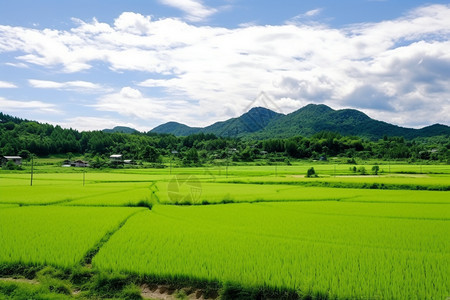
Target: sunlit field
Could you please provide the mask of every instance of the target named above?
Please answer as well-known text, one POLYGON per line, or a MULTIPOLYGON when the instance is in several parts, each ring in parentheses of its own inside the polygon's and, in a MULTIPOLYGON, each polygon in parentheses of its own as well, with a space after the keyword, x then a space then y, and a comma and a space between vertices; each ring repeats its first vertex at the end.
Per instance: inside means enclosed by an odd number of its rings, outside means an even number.
POLYGON ((88 263, 93 272, 102 272, 157 282, 191 286, 211 285, 222 291, 231 285, 246 291, 271 291, 272 295, 287 295, 291 298, 310 296, 327 298, 402 299, 444 299, 449 295, 450 203, 450 168, 446 165, 391 165, 389 173, 386 165, 380 165, 380 174, 371 174, 371 165, 366 165, 367 175, 352 172, 350 165, 308 164, 288 166, 215 166, 202 168, 126 169, 96 171, 65 168, 56 172, 53 165, 38 165, 34 172, 32 185, 29 170, 0 172, 0 270, 0 277, 8 275, 6 269, 52 266, 70 273, 88 263), (305 178, 306 170, 313 165, 318 178, 305 178))

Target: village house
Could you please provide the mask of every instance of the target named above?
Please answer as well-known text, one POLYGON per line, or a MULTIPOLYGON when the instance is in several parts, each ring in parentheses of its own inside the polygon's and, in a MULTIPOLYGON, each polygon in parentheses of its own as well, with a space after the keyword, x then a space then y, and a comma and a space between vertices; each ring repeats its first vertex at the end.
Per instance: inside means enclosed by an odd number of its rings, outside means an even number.
POLYGON ((73 167, 89 167, 89 163, 85 161, 79 160, 78 160, 71 162, 70 166, 71 165, 73 167))
POLYGON ((110 161, 113 162, 118 163, 122 163, 123 161, 123 155, 121 154, 114 154, 110 156, 110 161))
POLYGON ((21 165, 22 163, 22 157, 18 156, 2 156, 1 158, 0 156, 1 161, 1 165, 5 164, 9 161, 13 161, 16 165, 21 165))

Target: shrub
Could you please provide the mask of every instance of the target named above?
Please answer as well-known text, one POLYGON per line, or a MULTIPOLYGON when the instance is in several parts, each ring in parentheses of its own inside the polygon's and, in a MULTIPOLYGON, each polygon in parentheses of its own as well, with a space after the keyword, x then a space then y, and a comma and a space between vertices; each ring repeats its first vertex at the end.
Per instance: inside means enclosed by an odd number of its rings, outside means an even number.
POLYGON ((357 171, 361 173, 361 175, 366 175, 366 170, 364 166, 362 166, 358 168, 357 171))
POLYGON ((307 172, 306 177, 310 178, 313 177, 317 177, 317 175, 313 167, 311 167, 311 168, 307 170, 307 172))
POLYGON ((372 171, 374 175, 378 175, 379 170, 379 166, 378 165, 374 165, 372 168, 372 171))

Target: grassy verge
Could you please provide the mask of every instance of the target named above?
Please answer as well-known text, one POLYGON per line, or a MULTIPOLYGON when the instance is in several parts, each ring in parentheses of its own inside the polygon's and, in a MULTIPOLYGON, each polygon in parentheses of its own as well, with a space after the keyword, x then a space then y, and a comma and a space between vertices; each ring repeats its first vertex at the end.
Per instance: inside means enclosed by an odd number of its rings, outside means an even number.
POLYGON ((174 297, 180 299, 187 299, 187 295, 194 294, 205 299, 331 299, 325 294, 296 290, 280 289, 264 286, 246 286, 233 282, 227 282, 221 283, 184 277, 172 278, 164 278, 148 276, 141 276, 130 274, 106 272, 79 266, 72 269, 61 269, 49 266, 29 266, 17 264, 13 265, 0 265, 0 299, 97 299, 101 298, 128 299, 143 299, 141 287, 154 287, 164 285, 165 290, 174 297))

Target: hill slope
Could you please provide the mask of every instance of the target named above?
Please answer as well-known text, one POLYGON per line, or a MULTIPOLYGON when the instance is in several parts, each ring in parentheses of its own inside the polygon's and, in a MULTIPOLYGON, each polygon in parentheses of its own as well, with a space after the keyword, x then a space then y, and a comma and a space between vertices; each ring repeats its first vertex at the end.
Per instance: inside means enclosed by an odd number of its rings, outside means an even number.
POLYGON ((117 126, 112 129, 103 129, 102 131, 106 133, 126 133, 130 134, 135 132, 138 130, 129 127, 123 126, 117 126))
POLYGON ((407 128, 394 125, 381 121, 375 120, 358 110, 350 109, 335 110, 323 104, 309 104, 289 114, 285 115, 274 112, 268 109, 259 107, 253 108, 248 112, 237 118, 233 118, 222 122, 218 122, 204 128, 195 128, 174 122, 170 122, 159 126, 152 130, 152 132, 161 133, 170 133, 178 136, 182 136, 202 132, 215 134, 219 136, 242 137, 248 137, 261 139, 270 138, 283 138, 301 135, 304 136, 309 136, 322 131, 330 131, 337 132, 343 135, 351 135, 364 137, 372 139, 378 139, 384 136, 402 136, 408 139, 419 137, 426 137, 440 135, 450 135, 450 127, 444 125, 436 124, 419 129, 407 128))
POLYGON ((200 128, 194 127, 190 127, 186 125, 176 122, 169 122, 158 126, 152 129, 150 132, 161 134, 172 134, 176 136, 186 136, 197 133, 202 129, 200 128))
POLYGON ((318 105, 310 104, 275 121, 268 124, 264 130, 254 136, 259 138, 280 137, 288 137, 298 135, 309 136, 322 131, 330 131, 337 132, 343 135, 351 135, 364 137, 374 139, 378 139, 384 136, 402 136, 408 139, 419 137, 433 136, 445 134, 450 135, 450 127, 437 124, 419 129, 406 128, 373 119, 358 110, 350 109, 334 110, 325 105, 318 105))
POLYGON ((217 122, 209 126, 202 128, 194 127, 190 127, 186 125, 175 122, 169 122, 156 127, 150 131, 156 133, 169 133, 178 136, 185 136, 197 133, 211 133, 219 136, 238 137, 247 135, 251 133, 259 131, 265 128, 270 121, 283 115, 265 108, 260 107, 256 107, 239 117, 220 122, 217 122))

